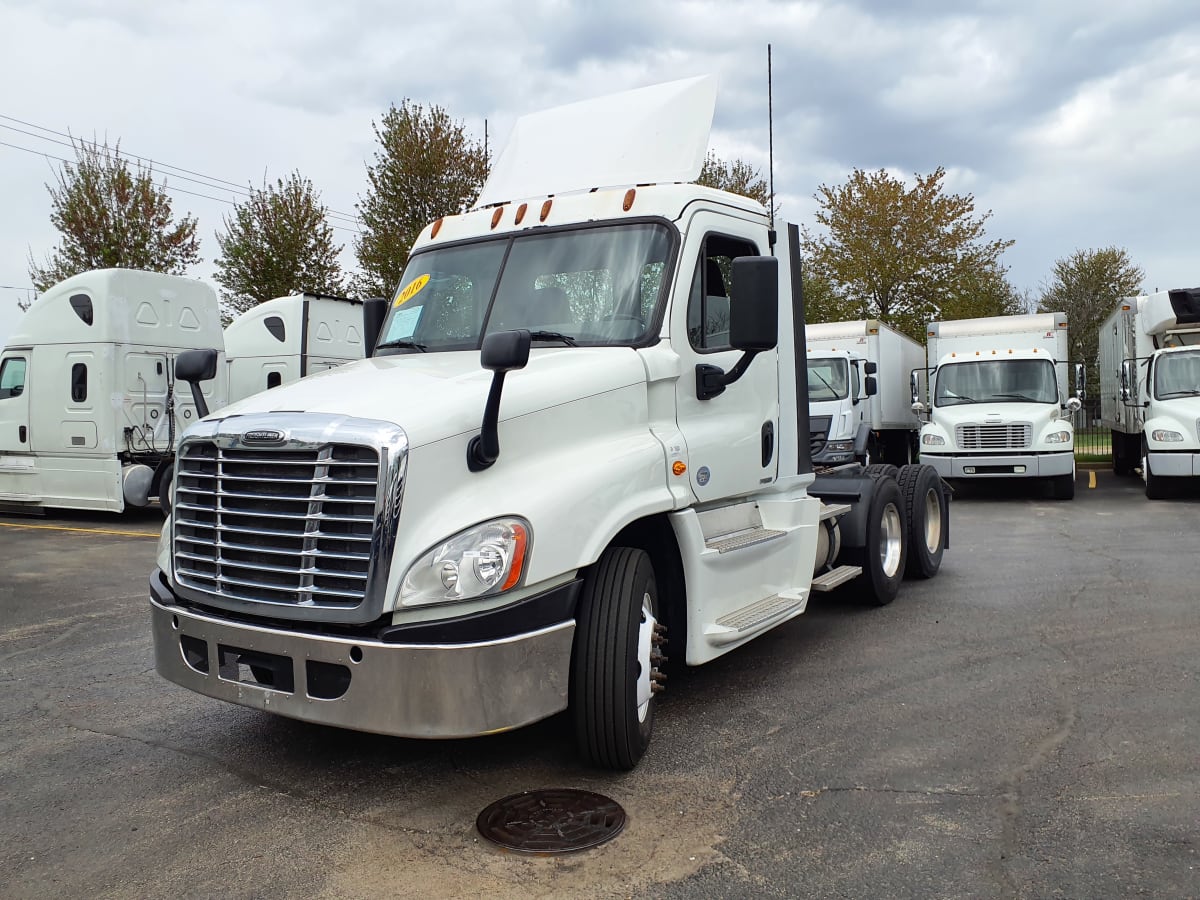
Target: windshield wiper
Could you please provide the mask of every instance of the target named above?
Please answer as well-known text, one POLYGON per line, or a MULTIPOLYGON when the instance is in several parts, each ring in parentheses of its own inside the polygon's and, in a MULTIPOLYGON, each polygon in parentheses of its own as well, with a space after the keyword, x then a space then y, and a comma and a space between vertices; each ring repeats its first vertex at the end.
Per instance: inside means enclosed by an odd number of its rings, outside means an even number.
POLYGON ((952 394, 954 395, 943 395, 938 398, 937 405, 958 405, 964 403, 975 403, 980 402, 973 397, 965 395, 952 394))
POLYGON ((1033 397, 1019 393, 998 393, 993 395, 993 399, 1008 398, 1031 402, 1047 402, 1045 401, 1040 401, 1033 397))
POLYGON ((401 349, 416 349, 423 353, 428 351, 425 344, 406 339, 400 339, 383 342, 376 345, 376 349, 390 349, 394 348, 401 349))
POLYGON ((1200 396, 1200 389, 1196 388, 1190 388, 1186 389, 1182 389, 1158 393, 1158 399, 1164 399, 1173 397, 1188 396, 1200 396))
POLYGON ((530 339, 536 341, 560 341, 568 346, 577 346, 576 340, 572 337, 559 332, 539 330, 530 332, 530 339))
POLYGON ((832 386, 818 371, 810 370, 809 374, 815 376, 829 391, 831 395, 831 399, 838 399, 838 393, 832 386))

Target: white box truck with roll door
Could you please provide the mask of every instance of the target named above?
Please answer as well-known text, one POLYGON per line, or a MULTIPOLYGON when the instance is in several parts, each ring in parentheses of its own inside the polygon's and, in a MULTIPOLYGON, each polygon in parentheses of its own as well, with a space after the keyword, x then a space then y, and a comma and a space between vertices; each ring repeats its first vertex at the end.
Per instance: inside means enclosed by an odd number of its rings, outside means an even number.
POLYGON ((169 502, 166 489, 178 434, 200 418, 195 394, 176 391, 175 359, 191 350, 214 348, 214 377, 203 384, 203 412, 336 364, 365 356, 362 302, 312 295, 297 295, 268 301, 240 317, 222 334, 217 296, 210 286, 191 278, 127 269, 107 269, 82 273, 53 286, 30 306, 0 356, 0 507, 33 514, 52 507, 114 511, 147 505, 153 496, 169 502))
POLYGON ((1098 330, 1102 424, 1111 430, 1114 473, 1127 476, 1140 465, 1148 499, 1162 499, 1171 495, 1173 487, 1184 479, 1200 476, 1200 288, 1165 291, 1123 299, 1098 330))
POLYGON ((920 419, 912 408, 909 388, 911 372, 925 367, 925 350, 919 343, 876 319, 840 322, 807 324, 806 332, 811 441, 814 465, 834 465, 854 460, 904 465, 916 459, 920 419))
MULTIPOLYGON (((966 480, 1001 478, 1042 479, 1048 482, 1055 499, 1073 499, 1075 486, 1074 430, 1070 415, 1081 406, 1082 367, 1068 361, 1068 322, 1063 312, 932 322, 927 327, 927 360, 931 367, 929 421, 921 428, 921 461, 933 466, 943 478, 966 480)), ((915 376, 912 389, 914 405, 920 402, 915 376)))
POLYGON ((804 612, 812 592, 851 582, 873 603, 889 603, 905 574, 935 575, 949 534, 946 493, 931 467, 849 467, 815 478, 810 456, 798 231, 790 225, 777 236, 762 204, 692 183, 703 161, 716 93, 713 78, 699 78, 560 108, 520 119, 473 210, 433 221, 416 241, 371 357, 237 403, 188 429, 179 448, 174 510, 165 527, 150 588, 157 670, 167 679, 205 695, 290 717, 365 731, 429 738, 476 736, 512 729, 571 708, 581 753, 600 767, 632 768, 647 748, 667 654, 694 666, 713 660, 804 612))

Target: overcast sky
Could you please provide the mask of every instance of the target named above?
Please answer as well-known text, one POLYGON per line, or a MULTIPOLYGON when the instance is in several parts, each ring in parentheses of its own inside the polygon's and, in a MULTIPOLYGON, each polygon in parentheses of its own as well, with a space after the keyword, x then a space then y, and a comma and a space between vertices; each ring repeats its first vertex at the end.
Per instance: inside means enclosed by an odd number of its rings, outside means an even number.
MULTIPOLYGON (((773 44, 776 188, 784 218, 811 226, 817 186, 842 183, 854 167, 888 170, 903 178, 945 166, 949 191, 974 194, 978 213, 991 209, 988 237, 1016 239, 1004 258, 1016 287, 1038 293, 1056 260, 1078 249, 1123 246, 1146 272, 1146 290, 1200 285, 1200 2, 1193 0, 891 0, 887 2, 659 2, 652 0, 397 3, 381 0, 167 3, 150 0, 0 0, 0 38, 5 66, 0 108, 0 340, 11 331, 32 253, 40 262, 56 245, 46 186, 70 151, 53 132, 120 140, 123 151, 245 187, 298 170, 313 181, 330 209, 353 216, 374 147, 372 121, 404 98, 441 105, 480 139, 486 122, 493 148, 503 143, 517 115, 588 97, 706 73, 718 75, 719 89, 711 150, 767 168, 766 44, 773 44)), ((203 262, 193 274, 210 279, 218 250, 214 236, 237 193, 184 179, 164 169, 177 213, 198 216, 203 262)), ((353 266, 353 230, 337 230, 347 266, 353 266)))

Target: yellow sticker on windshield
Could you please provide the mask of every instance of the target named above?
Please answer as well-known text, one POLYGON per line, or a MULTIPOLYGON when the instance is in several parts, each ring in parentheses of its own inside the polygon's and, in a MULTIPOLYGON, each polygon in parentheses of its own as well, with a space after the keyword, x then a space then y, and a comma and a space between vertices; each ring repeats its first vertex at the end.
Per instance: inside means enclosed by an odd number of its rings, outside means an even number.
POLYGON ((430 274, 423 274, 412 281, 396 294, 393 306, 398 307, 414 297, 418 293, 426 286, 430 279, 430 274))

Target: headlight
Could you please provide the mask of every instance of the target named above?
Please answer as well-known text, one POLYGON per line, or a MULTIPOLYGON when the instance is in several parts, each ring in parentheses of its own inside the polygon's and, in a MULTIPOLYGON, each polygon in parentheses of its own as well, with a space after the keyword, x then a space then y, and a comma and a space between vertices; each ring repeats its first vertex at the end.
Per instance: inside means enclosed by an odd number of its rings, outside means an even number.
POLYGON ((1071 432, 1067 431, 1060 431, 1047 435, 1046 440, 1047 443, 1068 443, 1072 440, 1071 432))
POLYGON ((1157 442, 1180 442, 1184 440, 1183 435, 1177 431, 1162 429, 1156 429, 1151 432, 1151 439, 1157 442))
POLYGON ((512 518, 487 522, 461 532, 428 552, 409 568, 402 582, 399 602, 404 607, 466 600, 497 594, 513 588, 521 581, 530 541, 530 528, 523 520, 512 518))
POLYGON ((942 446, 946 444, 944 438, 936 434, 929 433, 922 435, 921 440, 922 445, 927 446, 942 446))
POLYGON ((830 441, 826 444, 829 451, 840 452, 852 452, 854 449, 854 440, 844 440, 840 441, 830 441))

